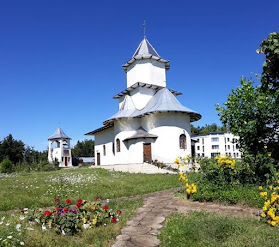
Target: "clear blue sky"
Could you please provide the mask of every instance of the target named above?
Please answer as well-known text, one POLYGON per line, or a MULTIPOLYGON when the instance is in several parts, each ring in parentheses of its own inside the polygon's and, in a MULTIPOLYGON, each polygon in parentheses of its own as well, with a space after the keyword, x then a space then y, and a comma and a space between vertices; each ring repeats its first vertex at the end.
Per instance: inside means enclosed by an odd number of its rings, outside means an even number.
POLYGON ((111 98, 126 87, 126 75, 120 66, 130 59, 143 37, 142 23, 145 19, 147 23, 147 38, 162 57, 170 61, 171 68, 167 73, 167 86, 184 94, 178 97, 182 104, 202 114, 203 118, 194 125, 201 125, 215 123, 220 124, 215 107, 215 103, 224 103, 232 89, 238 87, 240 76, 251 77, 255 73, 261 73, 264 57, 255 52, 261 42, 270 32, 278 31, 279 20, 278 15, 279 1, 242 0, 226 1, 205 0, 201 1, 184 1, 168 0, 114 1, 28 0, 1 0, 0 5, 0 96, 1 103, 0 120, 0 141, 11 132, 15 138, 39 150, 44 150, 47 145, 47 139, 56 129, 60 125, 64 132, 72 138, 74 142, 88 138, 83 134, 102 126, 102 122, 117 111, 118 101, 111 98))

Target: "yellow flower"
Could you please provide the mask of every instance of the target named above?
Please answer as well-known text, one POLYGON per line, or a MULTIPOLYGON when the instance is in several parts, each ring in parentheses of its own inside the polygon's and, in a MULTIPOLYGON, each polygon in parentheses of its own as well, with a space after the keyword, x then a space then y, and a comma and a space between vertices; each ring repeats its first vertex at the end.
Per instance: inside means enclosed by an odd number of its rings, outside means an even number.
POLYGON ((267 211, 267 207, 265 205, 262 209, 263 211, 267 211))
MULTIPOLYGON (((259 186, 259 190, 262 190, 264 188, 261 186, 259 186)), ((279 180, 278 179, 278 181, 279 181, 279 180)))
POLYGON ((271 157, 271 153, 269 151, 268 156, 269 157, 271 157))
POLYGON ((271 190, 274 188, 270 185, 269 188, 271 190))
POLYGON ((271 224, 273 227, 277 224, 276 223, 275 221, 271 221, 270 225, 271 224))
POLYGON ((174 162, 174 163, 179 164, 179 161, 177 157, 174 162))
POLYGON ((264 146, 265 149, 267 149, 267 146, 264 146))
POLYGON ((263 213, 262 212, 261 217, 265 218, 267 216, 265 215, 267 214, 263 213))

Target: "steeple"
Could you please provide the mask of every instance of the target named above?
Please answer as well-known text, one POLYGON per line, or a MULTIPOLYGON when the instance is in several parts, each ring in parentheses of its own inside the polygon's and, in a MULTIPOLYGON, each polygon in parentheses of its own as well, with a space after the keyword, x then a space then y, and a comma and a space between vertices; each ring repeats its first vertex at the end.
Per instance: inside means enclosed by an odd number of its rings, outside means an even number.
POLYGON ((166 87, 166 72, 170 67, 169 61, 166 60, 161 57, 145 36, 141 42, 132 57, 127 63, 122 66, 124 70, 127 74, 127 88, 139 82, 144 83, 150 84, 163 87, 166 87))

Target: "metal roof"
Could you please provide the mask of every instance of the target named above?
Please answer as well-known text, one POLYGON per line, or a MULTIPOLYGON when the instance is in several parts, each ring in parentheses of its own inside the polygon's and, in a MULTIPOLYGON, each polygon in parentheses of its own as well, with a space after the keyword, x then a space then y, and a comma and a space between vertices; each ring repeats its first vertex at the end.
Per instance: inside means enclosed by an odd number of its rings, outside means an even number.
POLYGON ((165 64, 165 68, 167 71, 170 67, 170 62, 160 57, 156 50, 153 47, 146 38, 147 37, 144 37, 133 56, 127 63, 122 66, 122 67, 126 73, 127 72, 127 68, 133 63, 137 60, 147 59, 151 59, 157 61, 163 62, 165 64))
POLYGON ((144 108, 140 110, 136 109, 132 109, 126 106, 128 102, 126 99, 127 95, 126 95, 123 103, 121 108, 117 113, 103 123, 105 124, 114 120, 124 118, 129 118, 140 117, 151 114, 159 112, 179 112, 188 113, 190 116, 190 121, 192 122, 201 119, 201 115, 198 113, 182 105, 181 104, 171 92, 166 88, 162 88, 153 96, 144 108))
POLYGON ((94 134, 110 128, 114 126, 113 123, 108 123, 104 125, 104 126, 97 129, 93 131, 89 132, 83 135, 94 135, 94 134))
POLYGON ((145 138, 156 138, 159 136, 151 134, 146 131, 146 130, 141 127, 139 127, 135 134, 134 134, 131 136, 123 140, 125 141, 134 139, 145 138))
MULTIPOLYGON (((164 88, 161 86, 159 86, 151 84, 140 82, 138 82, 134 84, 128 88, 122 91, 118 94, 113 97, 113 99, 117 99, 123 96, 123 95, 127 95, 128 94, 135 89, 139 87, 144 87, 153 89, 157 91, 158 90, 164 88)), ((171 89, 169 89, 171 93, 173 93, 175 96, 182 95, 182 93, 171 89)))
POLYGON ((62 139, 66 139, 70 140, 71 138, 68 137, 63 131, 60 127, 48 138, 48 140, 62 139))

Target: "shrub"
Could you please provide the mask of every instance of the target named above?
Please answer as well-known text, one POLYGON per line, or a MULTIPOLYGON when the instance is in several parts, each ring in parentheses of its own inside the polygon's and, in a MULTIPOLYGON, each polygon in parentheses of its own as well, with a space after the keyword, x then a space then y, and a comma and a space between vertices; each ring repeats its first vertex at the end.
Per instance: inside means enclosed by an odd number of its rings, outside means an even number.
POLYGON ((4 159, 0 164, 0 172, 3 173, 12 173, 14 171, 14 167, 12 163, 9 159, 4 159))

